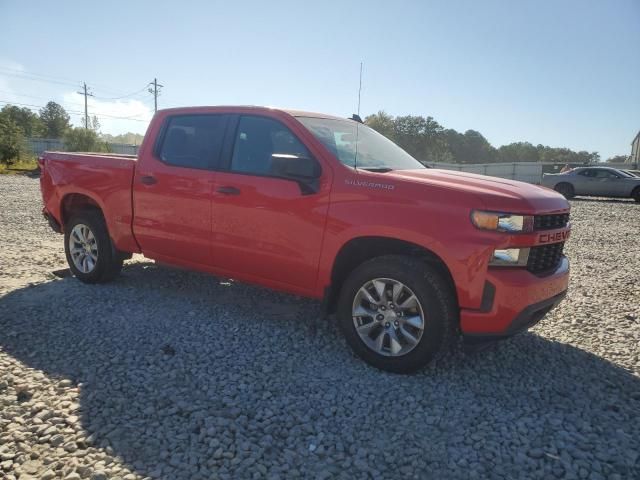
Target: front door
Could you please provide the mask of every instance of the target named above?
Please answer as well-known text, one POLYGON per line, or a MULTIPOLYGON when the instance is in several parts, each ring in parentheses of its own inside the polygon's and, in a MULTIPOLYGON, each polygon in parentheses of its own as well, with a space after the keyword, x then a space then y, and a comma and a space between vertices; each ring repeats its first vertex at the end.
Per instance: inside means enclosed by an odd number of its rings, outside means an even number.
POLYGON ((592 184, 591 191, 591 195, 610 196, 621 196, 624 183, 620 177, 615 173, 609 170, 603 169, 594 169, 594 174, 591 179, 592 184))
POLYGON ((311 156, 308 150, 289 128, 276 119, 261 116, 243 115, 238 119, 233 139, 233 147, 228 168, 216 174, 213 192, 212 259, 215 266, 233 275, 256 280, 264 279, 300 291, 313 289, 315 285, 327 211, 330 180, 329 171, 323 172, 317 191, 309 192, 296 182, 273 176, 271 166, 274 154, 311 156))
POLYGON ((212 191, 216 168, 224 138, 228 115, 174 115, 167 118, 157 144, 153 150, 147 152, 139 159, 133 186, 133 198, 134 214, 133 231, 144 254, 148 257, 180 264, 211 265, 211 229, 212 191))

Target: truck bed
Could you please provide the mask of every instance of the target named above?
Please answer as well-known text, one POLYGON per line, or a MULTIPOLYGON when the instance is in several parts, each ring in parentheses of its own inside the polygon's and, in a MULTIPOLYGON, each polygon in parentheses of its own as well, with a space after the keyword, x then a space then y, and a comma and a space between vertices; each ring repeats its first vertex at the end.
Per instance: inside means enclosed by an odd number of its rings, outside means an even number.
POLYGON ((132 233, 132 184, 137 158, 133 155, 82 153, 58 152, 45 152, 39 160, 41 171, 41 184, 45 211, 52 216, 63 229, 67 219, 64 210, 66 205, 76 202, 95 204, 102 210, 116 248, 126 251, 139 251, 132 233))

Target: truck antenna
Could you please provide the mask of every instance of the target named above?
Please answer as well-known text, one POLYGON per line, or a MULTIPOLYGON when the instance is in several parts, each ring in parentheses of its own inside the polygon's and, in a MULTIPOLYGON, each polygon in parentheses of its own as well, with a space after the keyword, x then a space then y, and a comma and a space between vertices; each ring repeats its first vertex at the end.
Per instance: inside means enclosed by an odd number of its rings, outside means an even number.
POLYGON ((360 71, 359 80, 358 101, 357 112, 358 118, 360 115, 361 96, 362 80, 363 66, 363 62, 360 62, 360 71))
POLYGON ((359 129, 359 125, 362 121, 360 115, 361 96, 362 82, 363 63, 361 60, 360 64, 359 85, 358 93, 358 97, 357 114, 352 117, 356 122, 356 133, 355 150, 354 165, 354 169, 357 170, 358 143, 359 129))

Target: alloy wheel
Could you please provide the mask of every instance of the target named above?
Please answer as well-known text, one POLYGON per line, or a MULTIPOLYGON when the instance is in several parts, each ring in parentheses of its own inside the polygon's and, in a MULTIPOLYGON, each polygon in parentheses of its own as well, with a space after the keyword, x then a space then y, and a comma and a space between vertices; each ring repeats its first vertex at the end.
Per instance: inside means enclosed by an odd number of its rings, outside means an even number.
POLYGON ((414 349, 420 341, 424 332, 425 318, 422 306, 413 291, 401 282, 393 279, 385 278, 376 278, 366 283, 359 289, 354 298, 352 310, 353 324, 360 338, 368 348, 383 356, 400 356, 405 355, 414 349))
POLYGON ((94 270, 97 263, 98 255, 98 248, 95 236, 89 227, 80 223, 74 226, 69 236, 69 252, 74 265, 80 272, 87 274, 94 270))

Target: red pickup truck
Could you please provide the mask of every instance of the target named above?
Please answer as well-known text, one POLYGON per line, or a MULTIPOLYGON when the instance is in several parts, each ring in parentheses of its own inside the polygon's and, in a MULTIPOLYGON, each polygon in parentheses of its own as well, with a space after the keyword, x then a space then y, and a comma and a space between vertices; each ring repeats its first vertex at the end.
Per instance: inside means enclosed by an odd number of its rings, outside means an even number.
POLYGON ((354 351, 373 366, 402 373, 420 368, 440 354, 459 334, 471 343, 507 337, 531 327, 560 302, 568 287, 569 265, 562 248, 569 235, 569 204, 559 193, 538 186, 486 176, 427 168, 393 143, 357 120, 314 113, 255 107, 194 107, 159 111, 152 120, 137 158, 128 156, 47 152, 40 160, 44 214, 55 231, 64 233, 66 255, 72 273, 84 283, 104 282, 113 279, 133 252, 157 261, 245 281, 286 292, 324 300, 329 312, 336 313, 339 325, 354 351))

